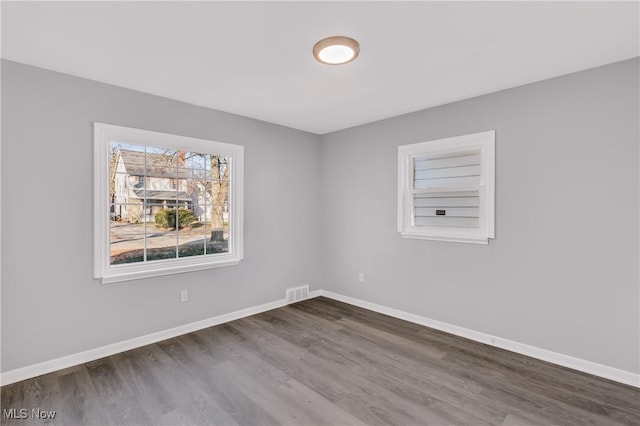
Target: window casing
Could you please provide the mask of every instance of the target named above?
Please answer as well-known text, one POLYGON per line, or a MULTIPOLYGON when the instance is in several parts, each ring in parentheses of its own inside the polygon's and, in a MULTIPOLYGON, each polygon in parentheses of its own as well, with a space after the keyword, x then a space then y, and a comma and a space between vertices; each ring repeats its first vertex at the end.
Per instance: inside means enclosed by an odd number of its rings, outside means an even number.
POLYGON ((94 122, 94 277, 106 283, 235 265, 243 259, 243 146, 205 140, 94 122))
POLYGON ((409 238, 481 244, 488 244, 488 240, 494 238, 495 178, 495 131, 488 131, 479 133, 401 146, 398 149, 398 230, 404 238, 409 238))

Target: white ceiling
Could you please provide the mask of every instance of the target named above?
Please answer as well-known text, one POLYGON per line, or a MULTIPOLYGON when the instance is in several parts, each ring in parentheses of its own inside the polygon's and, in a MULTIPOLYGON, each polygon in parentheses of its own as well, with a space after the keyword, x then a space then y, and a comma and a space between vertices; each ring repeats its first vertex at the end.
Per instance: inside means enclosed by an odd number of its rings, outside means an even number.
POLYGON ((2 2, 2 54, 3 58, 321 134, 633 57, 639 56, 639 3, 589 2, 279 2, 171 2, 67 2, 2 2), (340 67, 318 64, 311 55, 315 41, 330 35, 345 35, 358 39, 362 49, 357 61, 340 67))

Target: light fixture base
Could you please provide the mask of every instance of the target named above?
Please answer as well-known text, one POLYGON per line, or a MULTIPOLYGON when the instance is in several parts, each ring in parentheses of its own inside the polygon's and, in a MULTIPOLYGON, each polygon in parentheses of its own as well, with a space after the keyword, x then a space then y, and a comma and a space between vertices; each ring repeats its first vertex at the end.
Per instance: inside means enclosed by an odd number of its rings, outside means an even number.
POLYGON ((318 41, 313 48, 313 56, 321 63, 329 65, 342 65, 353 61, 358 57, 360 50, 360 45, 355 39, 344 36, 331 36, 318 41))

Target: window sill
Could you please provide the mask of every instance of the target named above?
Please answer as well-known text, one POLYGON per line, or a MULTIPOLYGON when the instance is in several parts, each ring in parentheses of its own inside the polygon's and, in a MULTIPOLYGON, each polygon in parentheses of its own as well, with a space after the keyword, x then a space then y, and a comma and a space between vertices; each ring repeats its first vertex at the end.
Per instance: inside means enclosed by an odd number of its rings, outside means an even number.
POLYGON ((222 260, 211 262, 192 263, 181 265, 171 264, 173 265, 159 265, 151 269, 136 271, 122 271, 112 272, 96 278, 100 279, 102 284, 106 284, 154 277, 189 272, 238 265, 242 259, 233 258, 235 259, 222 260))
POLYGON ((433 235, 417 233, 403 232, 401 234, 402 238, 411 239, 417 239, 437 241, 452 242, 464 243, 477 244, 482 244, 487 245, 489 242, 489 238, 485 236, 455 236, 433 235))

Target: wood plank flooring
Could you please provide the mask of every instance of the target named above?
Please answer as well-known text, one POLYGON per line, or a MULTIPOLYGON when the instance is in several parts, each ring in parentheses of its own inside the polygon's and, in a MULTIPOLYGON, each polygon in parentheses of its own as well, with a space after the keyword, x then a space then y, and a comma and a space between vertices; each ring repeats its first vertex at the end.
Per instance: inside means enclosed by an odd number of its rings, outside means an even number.
POLYGON ((534 425, 640 425, 640 393, 637 389, 488 346, 325 298, 317 298, 203 330, 1 388, 2 425, 58 424, 73 425, 183 425, 483 425, 521 426, 534 425), (32 418, 32 409, 56 410, 55 419, 32 418), (26 409, 27 419, 8 418, 9 409, 26 409))

